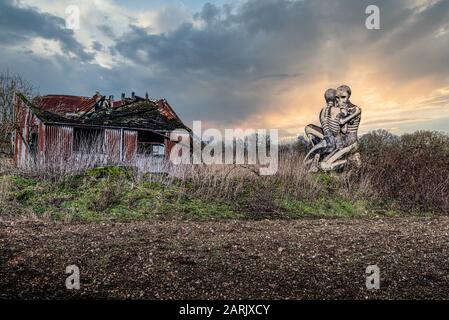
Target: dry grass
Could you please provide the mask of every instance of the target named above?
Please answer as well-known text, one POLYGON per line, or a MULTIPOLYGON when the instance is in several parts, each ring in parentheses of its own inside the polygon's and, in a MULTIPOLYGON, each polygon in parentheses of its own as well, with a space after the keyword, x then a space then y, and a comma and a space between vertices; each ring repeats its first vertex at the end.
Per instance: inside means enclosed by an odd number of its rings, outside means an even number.
POLYGON ((270 198, 273 194, 290 196, 296 198, 310 199, 319 196, 322 190, 322 185, 317 177, 307 174, 307 170, 302 163, 302 154, 293 151, 281 153, 279 160, 279 170, 275 175, 265 176, 260 176, 258 166, 254 165, 187 165, 177 168, 175 174, 171 175, 156 175, 144 176, 149 180, 177 186, 184 188, 187 193, 208 199, 220 199, 236 201, 245 195, 250 195, 256 198, 270 198))
MULTIPOLYGON (((186 165, 169 168, 169 173, 147 173, 141 170, 129 170, 127 175, 109 179, 106 184, 95 185, 98 196, 97 202, 90 205, 89 209, 96 211, 104 211, 116 204, 123 205, 123 197, 137 191, 156 186, 162 186, 168 190, 162 198, 171 203, 196 203, 193 207, 186 210, 196 210, 199 200, 202 206, 215 203, 230 205, 234 211, 271 213, 276 217, 282 210, 292 210, 295 214, 307 211, 340 211, 339 215, 344 215, 346 211, 353 213, 374 206, 382 206, 385 211, 395 210, 411 212, 428 212, 449 213, 449 138, 441 134, 429 132, 418 132, 414 134, 396 137, 384 132, 374 132, 361 137, 361 151, 363 164, 361 168, 348 168, 342 173, 327 173, 309 174, 303 164, 304 150, 300 148, 282 148, 279 154, 279 171, 273 176, 261 176, 257 166, 233 165, 186 165)), ((76 179, 89 168, 113 164, 104 159, 100 159, 95 154, 89 153, 82 158, 86 160, 80 164, 62 160, 47 167, 36 168, 31 166, 21 170, 20 176, 49 181, 56 184, 76 179)), ((11 186, 7 178, 0 181, 0 203, 5 203, 8 190, 11 186)), ((1 164, 2 171, 15 174, 10 165, 1 164)), ((104 171, 110 175, 116 171, 104 171)))
POLYGON ((9 179, 6 179, 0 178, 0 206, 4 206, 5 205, 7 201, 7 197, 8 193, 11 188, 11 184, 9 179))

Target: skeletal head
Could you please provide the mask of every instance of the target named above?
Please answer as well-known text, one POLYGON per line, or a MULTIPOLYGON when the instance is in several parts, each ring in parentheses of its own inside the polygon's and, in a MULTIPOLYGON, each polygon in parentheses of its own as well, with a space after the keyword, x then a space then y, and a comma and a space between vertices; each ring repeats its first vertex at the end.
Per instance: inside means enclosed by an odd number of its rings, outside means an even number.
POLYGON ((346 107, 349 101, 349 99, 351 95, 351 91, 350 87, 346 85, 343 85, 337 88, 337 96, 336 98, 341 108, 346 107))
POLYGON ((335 103, 336 99, 337 91, 334 89, 330 89, 326 90, 326 91, 324 96, 327 104, 328 105, 333 105, 335 103))

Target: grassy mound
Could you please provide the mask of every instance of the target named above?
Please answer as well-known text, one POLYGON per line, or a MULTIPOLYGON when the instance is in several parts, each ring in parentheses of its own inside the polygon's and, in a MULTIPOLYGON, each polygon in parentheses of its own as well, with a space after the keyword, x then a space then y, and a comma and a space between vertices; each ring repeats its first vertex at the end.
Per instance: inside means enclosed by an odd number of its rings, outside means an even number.
POLYGON ((314 217, 354 217, 378 215, 395 215, 400 213, 392 210, 381 210, 370 201, 350 200, 336 193, 335 178, 323 174, 315 177, 322 188, 321 196, 313 200, 299 197, 285 196, 285 190, 278 188, 269 188, 263 184, 249 184, 242 182, 247 186, 230 197, 214 197, 200 194, 194 181, 165 183, 161 180, 157 181, 150 175, 137 180, 132 171, 116 167, 103 167, 87 170, 84 174, 64 177, 56 181, 39 178, 28 178, 16 175, 5 175, 0 177, 0 189, 2 193, 0 200, 0 215, 25 215, 33 217, 68 221, 133 220, 161 217, 173 217, 207 219, 216 218, 291 218, 314 217))
POLYGON ((143 181, 137 183, 130 172, 116 167, 88 169, 85 174, 65 178, 57 182, 49 180, 26 178, 18 176, 6 176, 0 177, 0 184, 5 188, 0 213, 5 214, 17 213, 34 215, 38 217, 69 220, 136 219, 148 218, 157 215, 172 215, 195 216, 200 218, 238 216, 227 203, 206 201, 189 197, 181 194, 181 189, 160 183, 143 181))
POLYGON ((103 167, 87 170, 83 174, 71 175, 41 175, 37 172, 12 173, 15 169, 0 166, 0 215, 23 215, 68 220, 95 220, 110 219, 131 220, 155 217, 174 217, 208 219, 215 218, 246 218, 257 219, 272 218, 392 216, 403 214, 449 214, 449 136, 440 133, 422 131, 400 136, 395 136, 385 131, 376 131, 362 136, 360 140, 360 151, 363 165, 359 168, 348 168, 341 174, 329 173, 309 174, 302 163, 304 152, 297 148, 288 148, 279 152, 279 170, 273 176, 260 176, 256 168, 235 165, 219 166, 188 166, 178 173, 170 175, 156 174, 141 175, 129 169, 117 167, 103 167))

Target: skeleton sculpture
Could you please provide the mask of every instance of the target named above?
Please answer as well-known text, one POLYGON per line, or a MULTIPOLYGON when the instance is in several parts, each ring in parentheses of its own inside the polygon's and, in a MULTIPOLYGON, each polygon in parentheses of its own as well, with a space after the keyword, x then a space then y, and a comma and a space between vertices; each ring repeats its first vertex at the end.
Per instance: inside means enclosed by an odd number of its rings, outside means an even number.
POLYGON ((361 109, 350 102, 351 90, 348 86, 344 85, 334 89, 328 89, 325 93, 326 106, 320 111, 320 119, 321 127, 311 124, 305 127, 306 134, 313 146, 304 160, 305 164, 310 165, 310 172, 316 172, 320 170, 327 171, 335 170, 340 168, 350 161, 353 161, 356 165, 360 165, 360 156, 356 151, 358 144, 357 134, 361 118, 361 109))

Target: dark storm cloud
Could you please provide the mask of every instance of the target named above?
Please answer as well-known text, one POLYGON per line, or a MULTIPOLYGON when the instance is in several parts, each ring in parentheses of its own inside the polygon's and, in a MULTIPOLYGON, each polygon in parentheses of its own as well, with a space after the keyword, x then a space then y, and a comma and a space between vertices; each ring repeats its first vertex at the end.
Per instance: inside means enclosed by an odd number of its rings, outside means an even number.
POLYGON ((55 40, 59 42, 63 51, 67 53, 71 53, 84 61, 88 61, 92 60, 93 56, 85 51, 84 47, 74 38, 73 31, 65 28, 65 20, 59 17, 47 13, 39 12, 36 8, 19 6, 17 2, 10 0, 2 0, 0 3, 0 44, 14 44, 25 43, 33 38, 40 37, 47 39, 55 40))
POLYGON ((234 13, 229 10, 229 6, 220 7, 210 4, 204 5, 202 11, 195 16, 197 20, 204 23, 204 28, 196 28, 190 23, 183 24, 175 31, 159 35, 149 34, 145 29, 135 26, 131 26, 131 31, 120 38, 117 43, 116 48, 121 54, 137 63, 143 64, 154 63, 158 66, 173 72, 203 72, 216 76, 240 76, 253 78, 267 74, 286 74, 291 72, 288 62, 294 59, 306 58, 307 54, 320 45, 319 41, 324 35, 313 12, 309 12, 306 4, 302 2, 278 1, 252 1, 239 8, 234 13), (303 29, 303 25, 311 25, 303 29))
POLYGON ((269 100, 275 93, 276 82, 295 80, 303 71, 297 69, 297 65, 306 65, 314 51, 319 49, 326 30, 320 27, 322 20, 307 2, 273 1, 253 1, 233 10, 228 6, 218 7, 207 3, 194 19, 204 24, 202 28, 196 28, 192 23, 185 23, 172 32, 157 35, 151 34, 145 29, 131 25, 131 31, 125 34, 118 39, 115 49, 123 56, 144 67, 152 67, 173 86, 177 86, 176 91, 184 93, 178 95, 180 104, 189 114, 191 119, 219 120, 225 125, 242 119, 262 108, 270 109, 269 100), (259 92, 260 87, 270 87, 264 92, 259 92))
POLYGON ((394 8, 389 11, 384 9, 385 13, 380 17, 385 20, 397 20, 389 26, 389 25, 383 27, 382 37, 379 37, 370 47, 372 52, 376 52, 378 56, 385 60, 385 65, 386 71, 395 76, 400 81, 412 80, 421 77, 430 76, 442 80, 447 77, 449 70, 449 65, 446 60, 449 55, 449 9, 449 0, 441 0, 425 8, 406 9, 394 8))
MULTIPOLYGON (((331 62, 349 63, 352 58, 359 58, 365 53, 382 52, 388 55, 394 55, 407 48, 431 41, 446 54, 449 42, 447 34, 440 39, 433 39, 434 33, 448 24, 449 12, 449 0, 442 0, 427 8, 409 8, 407 1, 389 1, 357 0, 335 1, 327 0, 315 1, 311 0, 297 1, 251 0, 231 11, 228 6, 218 7, 212 4, 205 4, 202 11, 194 16, 205 24, 204 28, 196 28, 190 23, 184 24, 173 32, 159 35, 151 35, 144 29, 131 25, 131 31, 119 38, 116 47, 118 52, 137 63, 146 65, 155 64, 172 72, 205 72, 215 76, 238 76, 261 77, 265 74, 277 74, 290 73, 289 66, 298 65, 305 69, 308 62, 314 62, 328 50, 331 62), (372 4, 378 5, 381 9, 382 30, 370 31, 365 28, 366 7, 372 4), (326 49, 326 44, 331 41, 331 48, 326 49)), ((412 52, 404 54, 403 58, 407 61, 414 59, 422 61, 426 57, 418 57, 412 52)), ((305 70, 295 70, 292 72, 302 72, 305 70)))
MULTIPOLYGON (((428 78, 441 83, 441 87, 447 85, 449 46, 449 25, 449 0, 436 1, 427 7, 415 6, 408 0, 347 0, 343 1, 327 0, 249 0, 237 6, 205 4, 199 12, 193 15, 194 22, 181 24, 171 31, 156 35, 149 30, 132 24, 124 34, 114 34, 107 19, 96 28, 116 43, 103 49, 94 42, 88 45, 113 55, 115 63, 111 69, 102 68, 92 62, 80 67, 65 57, 60 57, 38 62, 28 56, 14 57, 13 50, 2 52, 3 65, 10 66, 22 58, 24 74, 37 80, 44 72, 52 75, 41 85, 56 91, 77 94, 89 94, 97 90, 118 95, 123 91, 144 93, 147 89, 152 97, 166 97, 186 121, 199 119, 231 125, 253 115, 279 109, 275 96, 299 84, 313 81, 313 77, 320 74, 338 83, 348 68, 357 63, 364 67, 374 64, 379 73, 397 81, 398 85, 420 78, 428 78), (381 12, 381 30, 366 30, 365 25, 367 5, 379 5, 381 12), (121 57, 126 58, 130 64, 120 62, 121 57)), ((72 31, 64 29, 63 19, 29 8, 19 7, 9 1, 0 3, 0 42, 8 43, 28 40, 36 36, 59 41, 65 51, 75 53, 84 60, 92 58, 74 38, 72 31)), ((307 93, 303 93, 303 100, 307 99, 307 93)))
POLYGON ((235 34, 226 30, 211 33, 207 32, 199 32, 190 24, 184 24, 175 31, 166 35, 152 35, 147 33, 145 29, 140 28, 136 26, 131 26, 131 31, 120 39, 115 47, 119 53, 137 63, 145 65, 152 63, 169 71, 186 72, 192 71, 197 72, 205 71, 216 75, 231 74, 241 74, 247 72, 253 64, 258 62, 251 59, 249 48, 245 45, 246 38, 241 35, 235 34), (236 48, 241 50, 235 51, 236 48))
POLYGON ((106 36, 112 39, 115 38, 115 35, 112 29, 109 25, 105 24, 101 24, 97 26, 98 30, 99 30, 106 36))
POLYGON ((103 49, 103 45, 98 41, 94 41, 92 44, 92 49, 96 50, 97 51, 101 51, 103 49))
MULTIPOLYGON (((404 10, 405 15, 402 15, 402 19, 397 19, 399 23, 396 24, 389 32, 390 36, 386 38, 385 48, 390 50, 390 53, 394 52, 398 50, 403 50, 418 43, 425 38, 434 35, 435 31, 439 30, 441 27, 448 26, 449 18, 449 0, 441 0, 422 11, 414 10, 404 10)), ((391 14, 386 15, 391 17, 391 14)))
POLYGON ((317 1, 309 0, 299 1, 249 0, 237 8, 223 7, 207 4, 193 17, 204 25, 200 29, 189 23, 183 24, 173 32, 157 35, 151 34, 145 29, 133 25, 131 32, 125 34, 118 39, 115 49, 125 57, 142 66, 151 66, 163 74, 166 79, 175 79, 172 83, 181 82, 180 90, 186 90, 182 102, 195 116, 231 122, 238 118, 269 109, 268 99, 278 92, 277 84, 284 81, 307 81, 314 73, 326 71, 337 80, 355 61, 370 64, 370 58, 387 75, 405 83, 420 77, 433 76, 443 80, 449 70, 447 59, 449 55, 449 33, 435 37, 437 31, 448 27, 449 0, 440 0, 427 7, 412 7, 410 1, 393 1, 355 0, 337 1, 325 0, 317 1), (381 8, 381 30, 366 30, 366 6, 375 4, 381 8), (203 104, 202 115, 197 104, 203 104))

